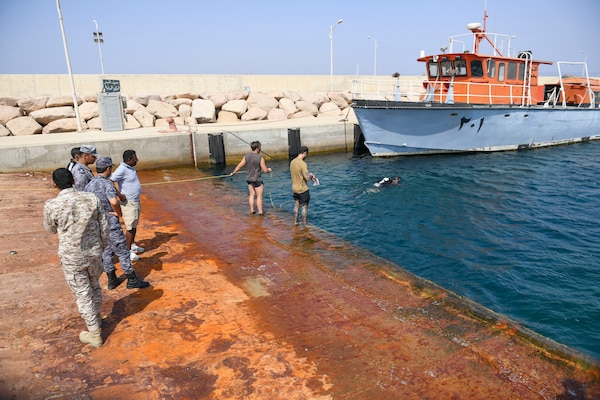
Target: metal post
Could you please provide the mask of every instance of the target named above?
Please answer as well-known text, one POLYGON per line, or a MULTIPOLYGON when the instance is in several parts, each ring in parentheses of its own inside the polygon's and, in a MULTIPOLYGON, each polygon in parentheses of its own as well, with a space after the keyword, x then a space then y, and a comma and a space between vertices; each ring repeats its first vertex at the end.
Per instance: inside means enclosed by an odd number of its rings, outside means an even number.
POLYGON ((104 70, 103 59, 101 49, 101 45, 104 41, 103 37, 102 32, 99 32, 98 24, 96 20, 92 20, 96 27, 96 31, 93 34, 94 38, 94 42, 98 43, 99 54, 100 58, 101 70, 102 75, 105 75, 104 70))
POLYGON ((78 105, 73 76, 71 68, 70 60, 63 22, 62 14, 60 7, 60 0, 56 0, 59 21, 61 29, 62 36, 67 65, 71 83, 73 100, 77 123, 78 131, 83 131, 82 126, 79 114, 79 110, 78 105))
POLYGON ((333 32, 336 26, 342 23, 344 19, 339 19, 335 24, 330 26, 329 36, 330 42, 330 91, 333 91, 333 32))
POLYGON ((376 76, 377 55, 377 48, 378 44, 376 39, 369 36, 368 35, 367 39, 372 39, 374 42, 374 71, 373 75, 376 76))

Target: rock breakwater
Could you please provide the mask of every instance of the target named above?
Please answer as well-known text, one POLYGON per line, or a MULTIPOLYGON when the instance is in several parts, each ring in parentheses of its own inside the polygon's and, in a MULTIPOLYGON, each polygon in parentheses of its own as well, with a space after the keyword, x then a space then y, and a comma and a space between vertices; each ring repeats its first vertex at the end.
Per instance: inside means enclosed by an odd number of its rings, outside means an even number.
MULTIPOLYGON (((351 94, 347 92, 293 92, 289 91, 262 93, 243 91, 219 94, 203 94, 185 93, 166 95, 151 94, 143 95, 133 95, 126 98, 126 106, 124 110, 124 129, 132 129, 152 127, 168 127, 171 118, 179 125, 193 126, 198 124, 221 123, 230 123, 263 120, 276 121, 311 116, 317 118, 321 116, 344 116, 351 103, 351 94)), ((78 131, 78 126, 72 96, 21 98, 4 96, 0 98, 0 136, 45 134, 78 131)), ((102 130, 101 111, 96 94, 77 97, 79 116, 83 130, 102 130)))

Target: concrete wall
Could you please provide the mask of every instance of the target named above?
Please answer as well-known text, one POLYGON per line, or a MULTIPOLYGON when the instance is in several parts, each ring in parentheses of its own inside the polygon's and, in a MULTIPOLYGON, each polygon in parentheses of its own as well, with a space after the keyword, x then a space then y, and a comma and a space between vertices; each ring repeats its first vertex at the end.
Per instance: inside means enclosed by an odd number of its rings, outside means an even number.
POLYGON ((140 159, 137 169, 152 169, 166 167, 189 166, 205 167, 211 165, 211 155, 209 149, 209 135, 221 135, 223 139, 225 159, 227 166, 234 166, 250 149, 249 142, 260 140, 263 149, 271 158, 288 159, 288 129, 300 129, 301 143, 311 148, 311 153, 353 151, 355 120, 341 121, 339 117, 330 117, 318 118, 310 117, 291 121, 265 122, 225 125, 210 124, 193 127, 189 131, 161 133, 155 128, 147 128, 114 132, 104 132, 100 131, 5 137, 0 140, 0 172, 20 172, 51 171, 59 167, 66 166, 70 158, 70 148, 85 144, 95 145, 100 155, 112 157, 116 163, 121 162, 123 150, 135 149, 140 159))
MULTIPOLYGON (((105 75, 103 79, 118 79, 121 84, 121 93, 126 96, 132 95, 155 94, 168 95, 182 93, 204 93, 213 94, 244 91, 246 89, 257 92, 283 91, 306 92, 329 92, 331 83, 330 76, 319 76, 303 75, 297 76, 277 75, 145 75, 105 75)), ((9 74, 0 76, 0 97, 8 96, 21 98, 25 97, 54 96, 72 95, 71 82, 68 74, 58 75, 9 74)), ((100 92, 102 76, 98 75, 73 75, 76 95, 92 94, 100 92)), ((351 83, 353 79, 372 79, 372 76, 333 76, 333 91, 351 91, 351 83)), ((378 78, 391 79, 391 77, 383 76, 378 78)))

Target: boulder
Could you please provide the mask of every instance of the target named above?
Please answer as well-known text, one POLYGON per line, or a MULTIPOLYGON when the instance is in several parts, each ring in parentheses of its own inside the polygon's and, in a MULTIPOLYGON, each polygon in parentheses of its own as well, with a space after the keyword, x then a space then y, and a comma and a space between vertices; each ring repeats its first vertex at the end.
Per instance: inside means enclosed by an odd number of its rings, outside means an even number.
POLYGON ((125 110, 126 114, 133 114, 137 111, 143 110, 146 108, 145 107, 133 99, 129 99, 126 103, 126 108, 125 110))
POLYGON ((11 131, 9 129, 2 125, 0 125, 0 137, 3 137, 11 135, 11 131))
POLYGON ((286 98, 292 100, 294 103, 301 100, 300 96, 297 93, 289 91, 284 91, 283 94, 284 98, 286 98))
POLYGON ((176 108, 170 104, 154 100, 149 100, 146 110, 151 114, 158 118, 166 118, 178 116, 178 113, 176 108))
POLYGON ((161 101, 161 99, 159 95, 151 95, 145 94, 147 95, 137 95, 132 97, 131 99, 144 106, 148 105, 150 100, 161 101))
POLYGON ((218 94, 214 95, 210 95, 208 99, 212 101, 217 109, 220 108, 229 101, 229 99, 227 95, 223 94, 218 94))
POLYGON ((236 92, 230 93, 226 96, 228 97, 229 101, 236 100, 247 100, 249 95, 249 92, 244 91, 242 92, 236 92))
POLYGON ((324 116, 338 116, 342 115, 342 111, 341 110, 337 105, 336 103, 332 102, 325 102, 327 103, 323 103, 319 109, 319 116, 323 115, 324 116))
POLYGON ((296 106, 299 111, 304 111, 309 113, 314 116, 315 116, 319 113, 317 106, 313 103, 301 100, 295 103, 296 106))
POLYGON ((332 103, 333 102, 334 103, 342 110, 348 107, 349 106, 349 102, 348 101, 342 93, 332 93, 330 97, 332 103))
POLYGON ((296 106, 292 100, 288 98, 280 98, 278 108, 284 111, 286 118, 293 114, 297 111, 297 107, 296 106))
POLYGON ((176 97, 178 99, 186 99, 193 100, 197 98, 198 98, 198 96, 197 94, 187 93, 183 93, 181 94, 177 94, 176 97))
POLYGON ((79 114, 81 119, 85 121, 87 121, 91 119, 99 116, 99 107, 97 103, 93 102, 83 102, 79 107, 79 114))
POLYGON ((33 111, 40 110, 46 108, 46 103, 49 97, 42 96, 40 97, 32 98, 28 98, 22 99, 18 101, 18 105, 25 114, 27 115, 33 111))
POLYGON ((267 95, 251 93, 247 99, 248 109, 256 107, 263 109, 265 111, 265 115, 272 109, 278 107, 278 101, 274 97, 267 95))
POLYGON ((6 127, 10 130, 13 135, 17 136, 37 134, 42 132, 43 127, 36 121, 32 117, 28 116, 20 117, 7 122, 6 127))
POLYGON ((170 103, 168 103, 179 109, 179 107, 183 104, 191 106, 192 102, 192 100, 187 98, 178 98, 171 100, 170 103))
POLYGON ((12 107, 17 107, 18 105, 18 101, 19 99, 15 97, 0 97, 0 105, 12 107))
POLYGON ((89 130, 102 130, 102 122, 100 117, 95 117, 86 122, 89 130))
POLYGON ((137 129, 141 127, 141 125, 136 118, 131 115, 128 115, 126 119, 124 121, 124 128, 125 130, 130 129, 137 129))
POLYGON ((302 110, 295 113, 288 118, 293 119, 308 117, 313 117, 315 116, 311 113, 306 111, 302 111, 302 110))
POLYGON ((4 105, 0 105, 0 124, 5 126, 8 121, 22 116, 21 111, 19 107, 8 106, 4 105))
POLYGON ((42 125, 46 125, 53 121, 61 119, 70 118, 75 118, 75 113, 74 108, 69 106, 65 106, 61 107, 55 107, 38 110, 29 113, 29 115, 42 125))
POLYGON ((328 101, 329 99, 328 97, 322 94, 318 93, 306 92, 302 92, 304 93, 299 93, 301 100, 310 103, 314 104, 317 108, 321 106, 324 102, 328 101))
MULTIPOLYGON (((46 106, 47 108, 54 107, 71 106, 72 108, 74 104, 73 97, 74 96, 70 96, 66 95, 67 96, 63 96, 51 97, 47 99, 46 106)), ((81 98, 77 97, 76 100, 78 105, 82 103, 83 101, 81 98)))
POLYGON ((247 112, 242 115, 241 118, 242 121, 251 121, 264 120, 267 116, 267 110, 266 112, 263 108, 256 106, 254 107, 250 107, 247 112))
MULTIPOLYGON (((78 130, 77 119, 75 118, 66 118, 53 121, 43 127, 42 132, 44 134, 52 133, 69 132, 75 132, 78 130)), ((87 129, 87 125, 83 121, 82 126, 83 130, 87 129)))
POLYGON ((248 110, 248 104, 246 100, 231 100, 233 101, 229 101, 223 105, 222 104, 221 110, 230 112, 235 113, 238 118, 248 110))
POLYGON ((16 136, 37 134, 42 132, 43 127, 33 118, 29 116, 23 116, 11 120, 7 122, 6 127, 10 130, 12 134, 16 136))
POLYGON ((191 99, 190 101, 190 105, 186 104, 181 104, 178 109, 179 115, 179 116, 185 120, 189 117, 190 117, 192 112, 191 103, 191 99))
POLYGON ((192 103, 192 117, 199 123, 209 123, 215 121, 216 110, 214 104, 211 100, 195 99, 192 103))
POLYGON ((142 127, 152 127, 154 126, 155 116, 150 113, 144 108, 144 109, 136 111, 132 114, 135 119, 140 123, 142 127))
POLYGON ((267 120, 272 121, 277 121, 286 120, 287 116, 284 110, 277 108, 273 108, 267 115, 267 120))
POLYGON ((40 110, 46 108, 46 102, 48 101, 48 97, 42 96, 41 97, 29 98, 19 100, 18 105, 25 114, 26 115, 33 111, 40 110))
POLYGON ((233 112, 227 111, 223 111, 223 110, 218 113, 217 123, 235 123, 240 121, 237 114, 233 112))

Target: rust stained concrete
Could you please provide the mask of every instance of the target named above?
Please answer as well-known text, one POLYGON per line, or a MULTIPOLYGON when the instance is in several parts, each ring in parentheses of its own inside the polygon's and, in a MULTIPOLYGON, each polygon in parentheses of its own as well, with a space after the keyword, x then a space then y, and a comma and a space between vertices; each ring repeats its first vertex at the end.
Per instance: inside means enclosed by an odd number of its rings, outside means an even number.
MULTIPOLYGON (((400 270, 368 253, 315 228, 293 228, 288 212, 273 210, 263 218, 246 214, 246 196, 235 193, 227 183, 217 179, 187 180, 203 176, 192 169, 140 172, 142 183, 171 182, 144 186, 142 218, 137 242, 147 249, 133 267, 153 286, 142 290, 127 290, 124 283, 114 291, 104 290, 103 314, 105 343, 100 349, 80 344, 77 335, 84 326, 63 276, 56 253, 57 240, 40 226, 43 201, 56 195, 46 173, 0 175, 0 310, 0 399, 203 399, 569 399, 600 399, 600 371, 595 362, 527 332, 507 320, 438 287, 400 270)), ((106 288, 105 274, 100 283, 106 288)))

